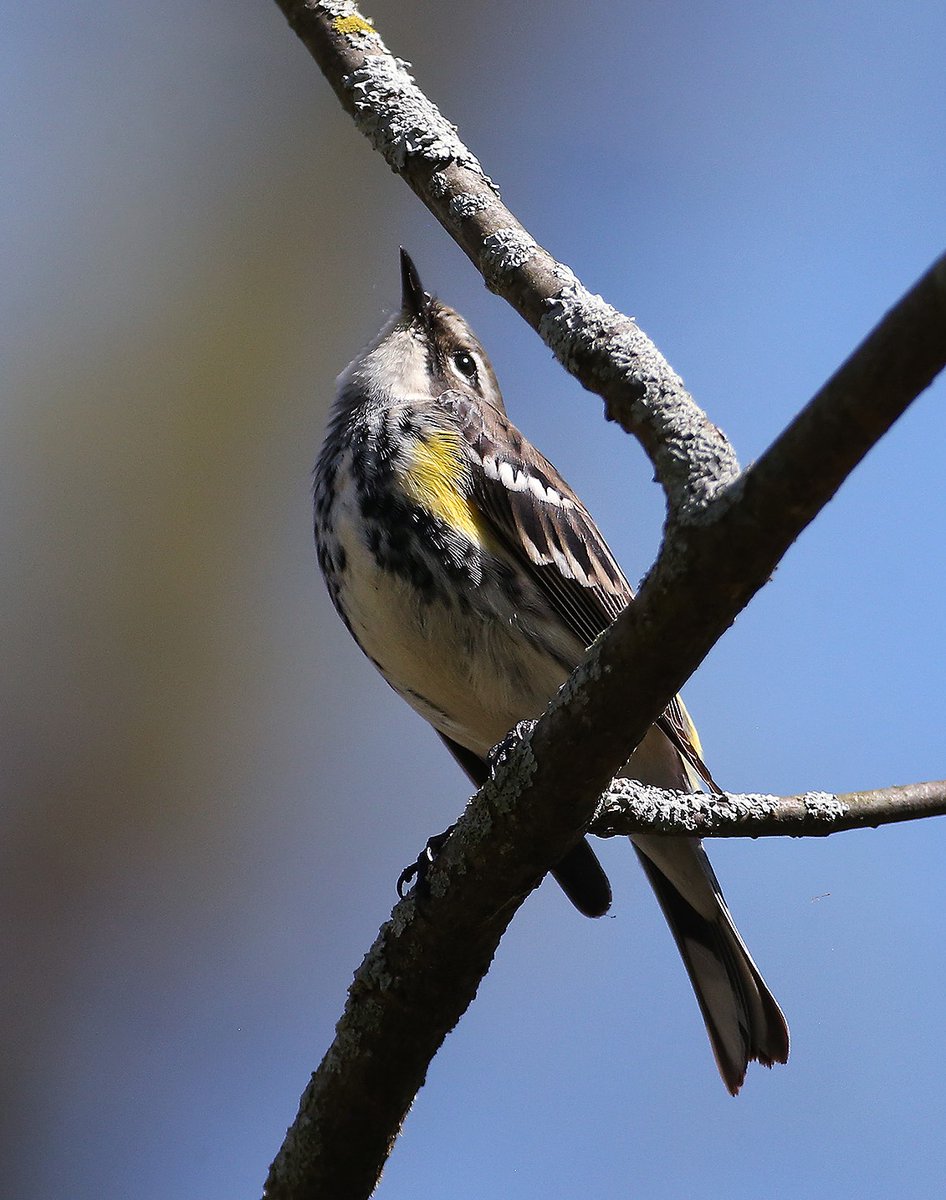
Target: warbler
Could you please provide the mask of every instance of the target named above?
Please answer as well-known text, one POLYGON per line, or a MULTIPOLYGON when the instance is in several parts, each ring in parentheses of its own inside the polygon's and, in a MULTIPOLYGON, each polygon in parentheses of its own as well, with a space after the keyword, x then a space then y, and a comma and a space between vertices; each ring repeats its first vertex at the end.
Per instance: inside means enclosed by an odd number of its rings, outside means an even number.
MULTIPOLYGON (((595 639, 632 600, 633 591, 585 506, 556 470, 509 420, 495 373, 482 346, 460 314, 425 292, 411 257, 401 250, 402 306, 339 377, 337 395, 314 476, 315 533, 319 562, 335 607, 358 644, 397 693, 430 723, 478 787, 488 777, 487 754, 521 720, 537 717, 595 639)), ((701 844, 697 839, 642 835, 631 839, 681 953, 702 1013, 721 1076, 733 1096, 741 1088, 750 1059, 768 1066, 788 1060, 789 1036, 784 1016, 745 947, 701 844)), ((693 722, 677 697, 633 752, 622 774, 655 786, 691 791, 712 783, 693 722)), ((551 872, 575 906, 587 916, 600 916, 611 906, 610 884, 591 846, 583 839, 551 872)))

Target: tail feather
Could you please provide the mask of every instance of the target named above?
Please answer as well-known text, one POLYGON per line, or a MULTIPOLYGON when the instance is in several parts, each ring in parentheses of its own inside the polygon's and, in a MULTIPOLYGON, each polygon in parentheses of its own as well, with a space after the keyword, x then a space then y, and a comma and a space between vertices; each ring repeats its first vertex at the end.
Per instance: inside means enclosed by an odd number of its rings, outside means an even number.
MULTIPOLYGON (((789 1033, 783 1014, 756 967, 729 914, 711 866, 698 841, 664 838, 661 858, 679 860, 680 869, 671 873, 692 882, 694 868, 700 867, 704 885, 699 896, 687 895, 639 845, 635 847, 676 941, 699 1004, 721 1076, 731 1094, 735 1095, 742 1085, 749 1062, 755 1060, 766 1066, 788 1061, 789 1033), (707 900, 711 895, 715 912, 708 916, 707 900)), ((641 839, 650 851, 654 839, 641 839)))
POLYGON ((570 901, 584 916, 597 917, 604 915, 610 907, 612 896, 608 878, 588 841, 582 840, 552 869, 551 873, 570 901))
MULTIPOLYGON (((706 854, 696 839, 643 835, 631 839, 675 939, 695 992, 722 1079, 733 1096, 741 1089, 750 1060, 767 1066, 788 1061, 789 1033, 784 1016, 753 961, 734 924, 706 854)), ((666 787, 699 789, 701 778, 711 779, 695 747, 683 755, 678 745, 684 734, 655 728, 647 735, 630 762, 634 777, 666 787)), ((575 907, 586 916, 601 916, 611 905, 609 881, 590 845, 582 839, 551 872, 575 907)), ((488 765, 477 755, 442 734, 441 738, 477 787, 488 777, 488 765)), ((684 732, 693 728, 681 701, 679 723, 684 732)))

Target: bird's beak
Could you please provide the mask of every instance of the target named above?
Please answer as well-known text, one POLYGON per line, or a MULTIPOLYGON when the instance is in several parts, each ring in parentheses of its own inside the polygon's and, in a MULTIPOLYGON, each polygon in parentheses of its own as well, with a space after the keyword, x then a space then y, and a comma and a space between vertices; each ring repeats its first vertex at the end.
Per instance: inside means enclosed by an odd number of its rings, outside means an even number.
POLYGON ((402 287, 402 308, 405 314, 414 319, 418 319, 427 325, 429 318, 430 297, 424 290, 416 268, 408 253, 401 247, 400 252, 402 287))

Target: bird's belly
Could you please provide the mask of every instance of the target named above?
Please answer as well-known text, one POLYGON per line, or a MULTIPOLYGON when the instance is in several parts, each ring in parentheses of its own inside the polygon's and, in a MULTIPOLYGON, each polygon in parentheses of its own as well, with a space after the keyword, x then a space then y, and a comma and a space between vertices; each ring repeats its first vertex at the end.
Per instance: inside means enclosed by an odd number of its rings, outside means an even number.
POLYGON ((335 531, 348 562, 339 589, 339 603, 360 646, 393 688, 440 732, 482 757, 520 720, 539 716, 568 673, 569 660, 577 662, 582 648, 574 639, 563 647, 561 626, 535 599, 517 608, 494 587, 465 588, 466 603, 460 604, 453 590, 418 588, 409 571, 381 567, 360 536, 361 529, 340 515, 335 531))

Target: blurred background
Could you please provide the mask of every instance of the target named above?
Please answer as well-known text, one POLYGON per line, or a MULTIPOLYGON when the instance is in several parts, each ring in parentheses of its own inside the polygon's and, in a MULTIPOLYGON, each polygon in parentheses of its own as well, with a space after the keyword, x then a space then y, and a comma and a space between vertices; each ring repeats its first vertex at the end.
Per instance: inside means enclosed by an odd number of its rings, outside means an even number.
MULTIPOLYGON (((2 820, 0 878, 2 1178, 18 1200, 255 1196, 339 1015, 351 975, 391 908, 399 869, 462 808, 469 787, 436 740, 363 661, 326 599, 311 544, 310 477, 336 375, 399 300, 397 245, 410 248, 427 286, 466 313, 492 352, 512 415, 584 496, 633 580, 645 573, 658 543, 662 506, 645 460, 499 299, 358 134, 273 3, 129 5, 102 0, 94 5, 5 6, 0 369, 2 820)), ((616 306, 636 315, 748 463, 759 453, 884 312, 944 248, 944 10, 941 3, 587 3, 454 5, 378 0, 367 12, 470 144, 530 231, 616 306)), ((472 1008, 438 1055, 384 1175, 379 1198, 568 1196, 919 1197, 939 1194, 946 1172, 945 829, 931 821, 817 841, 722 842, 710 848, 739 925, 793 1026, 792 1062, 770 1074, 754 1067, 738 1101, 725 1095, 677 954, 626 843, 602 847, 616 887, 612 915, 588 923, 547 883, 521 909, 472 1008)), ((941 381, 909 411, 805 536, 685 690, 716 777, 735 790, 854 789, 943 776, 945 387, 941 381)))

